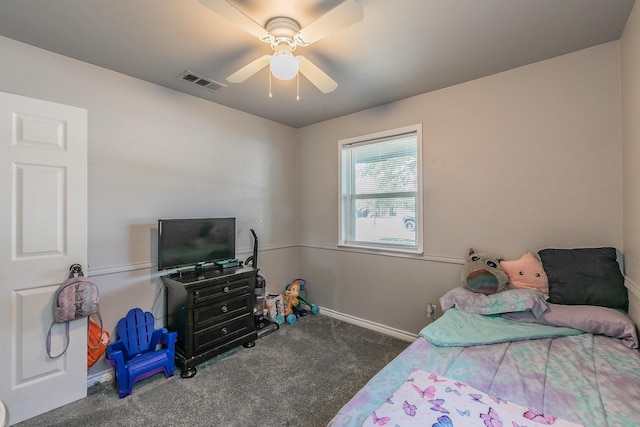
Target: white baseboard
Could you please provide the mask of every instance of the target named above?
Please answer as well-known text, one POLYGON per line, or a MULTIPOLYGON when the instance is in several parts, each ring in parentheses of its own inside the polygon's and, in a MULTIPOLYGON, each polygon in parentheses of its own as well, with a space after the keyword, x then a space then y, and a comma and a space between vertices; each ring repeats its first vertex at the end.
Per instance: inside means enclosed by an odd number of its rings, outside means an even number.
POLYGON ((341 313, 321 306, 320 313, 330 317, 372 330, 406 341, 411 342, 415 341, 418 335, 390 327, 388 326, 373 322, 353 316, 341 313))
POLYGON ((87 388, 88 388, 98 383, 110 382, 114 380, 114 375, 112 370, 108 370, 106 371, 102 371, 91 375, 87 377, 87 388))

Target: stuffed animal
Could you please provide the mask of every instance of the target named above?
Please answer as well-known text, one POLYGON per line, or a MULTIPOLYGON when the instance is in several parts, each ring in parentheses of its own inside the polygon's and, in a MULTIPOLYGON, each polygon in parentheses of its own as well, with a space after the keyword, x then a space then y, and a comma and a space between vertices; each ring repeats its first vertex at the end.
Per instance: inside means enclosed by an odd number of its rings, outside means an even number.
POLYGON ((500 264, 507 274, 509 278, 509 289, 535 289, 548 296, 549 291, 548 278, 541 262, 534 254, 527 252, 518 260, 508 261, 501 261, 500 264))
POLYGON ((496 257, 477 253, 472 247, 468 252, 468 258, 463 267, 462 274, 462 282, 465 288, 471 291, 487 295, 496 293, 507 289, 509 278, 503 269, 500 264, 500 260, 496 257))
POLYGON ((284 296, 284 307, 285 305, 284 314, 285 318, 294 311, 294 307, 297 307, 299 303, 298 297, 300 294, 300 284, 298 281, 294 281, 289 285, 285 291, 284 296))

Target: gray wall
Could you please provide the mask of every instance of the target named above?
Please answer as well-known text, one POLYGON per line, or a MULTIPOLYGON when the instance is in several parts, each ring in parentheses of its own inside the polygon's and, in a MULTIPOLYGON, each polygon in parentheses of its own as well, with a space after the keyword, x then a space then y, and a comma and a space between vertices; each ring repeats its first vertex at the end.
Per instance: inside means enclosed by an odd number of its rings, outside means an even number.
POLYGON ((309 293, 319 305, 371 322, 416 334, 426 323, 426 302, 435 302, 447 290, 459 285, 460 264, 469 247, 510 259, 517 259, 526 251, 536 252, 545 247, 613 246, 622 249, 622 180, 619 42, 607 44, 317 124, 298 130, 300 173, 300 270, 310 283, 309 293), (424 199, 425 223, 423 233, 425 253, 424 257, 404 257, 338 249, 338 140, 416 123, 423 123, 424 199))
POLYGON ((640 4, 636 2, 621 39, 622 111, 622 141, 624 178, 623 179, 624 201, 624 249, 626 264, 626 271, 627 285, 630 290, 631 303, 635 303, 630 313, 636 323, 640 325, 640 172, 636 163, 640 157, 640 91, 640 4))
MULTIPOLYGON (((1 91, 82 107, 88 110, 89 145, 88 150, 89 192, 88 273, 100 287, 102 312, 106 328, 110 331, 132 306, 152 310, 162 324, 164 309, 156 263, 157 218, 221 216, 237 217, 237 240, 238 256, 243 259, 250 255, 252 242, 249 227, 257 231, 263 251, 258 262, 270 285, 279 289, 297 276, 297 137, 294 129, 212 103, 4 38, 0 37, 0 56, 2 63, 1 91)), ((91 373, 107 370, 109 366, 102 361, 92 368, 91 373)))

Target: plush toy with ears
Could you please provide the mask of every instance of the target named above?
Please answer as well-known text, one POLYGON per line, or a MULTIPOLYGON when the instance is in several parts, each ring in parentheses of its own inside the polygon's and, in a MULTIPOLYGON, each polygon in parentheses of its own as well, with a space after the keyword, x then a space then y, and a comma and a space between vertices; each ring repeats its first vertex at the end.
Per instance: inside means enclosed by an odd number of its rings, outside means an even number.
POLYGON ((500 259, 496 257, 477 253, 472 247, 468 252, 468 258, 463 267, 462 274, 462 282, 464 287, 471 291, 488 295, 506 290, 509 282, 509 277, 500 264, 500 259))
POLYGON ((293 281, 285 287, 284 299, 285 311, 284 310, 286 322, 292 325, 296 320, 296 318, 306 316, 308 312, 307 310, 303 308, 303 304, 309 307, 311 314, 318 314, 320 310, 320 307, 312 304, 307 300, 300 293, 305 290, 306 280, 299 278, 293 281))
POLYGON ((295 281, 286 288, 284 295, 284 307, 285 305, 284 314, 285 317, 293 313, 295 307, 299 306, 299 302, 298 298, 300 294, 300 285, 298 281, 295 281))

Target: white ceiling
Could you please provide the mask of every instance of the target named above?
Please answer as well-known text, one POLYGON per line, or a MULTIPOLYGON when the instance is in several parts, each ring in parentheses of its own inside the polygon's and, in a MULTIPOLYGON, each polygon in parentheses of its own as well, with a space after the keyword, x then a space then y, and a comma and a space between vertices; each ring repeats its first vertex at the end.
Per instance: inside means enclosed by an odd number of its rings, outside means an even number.
MULTIPOLYGON (((300 100, 296 102, 296 79, 283 82, 273 78, 273 98, 268 97, 268 67, 240 84, 227 83, 226 77, 258 57, 272 52, 270 47, 209 10, 196 0, 0 0, 0 35, 173 89, 294 127, 300 127, 586 48, 619 39, 634 2, 627 0, 358 0, 363 9, 363 20, 295 52, 308 58, 340 84, 334 92, 324 95, 304 78, 300 78, 300 100), (215 91, 189 84, 178 78, 187 70, 229 86, 215 91)), ((298 21, 303 27, 339 4, 342 0, 228 0, 262 26, 273 16, 288 16, 298 21)))

